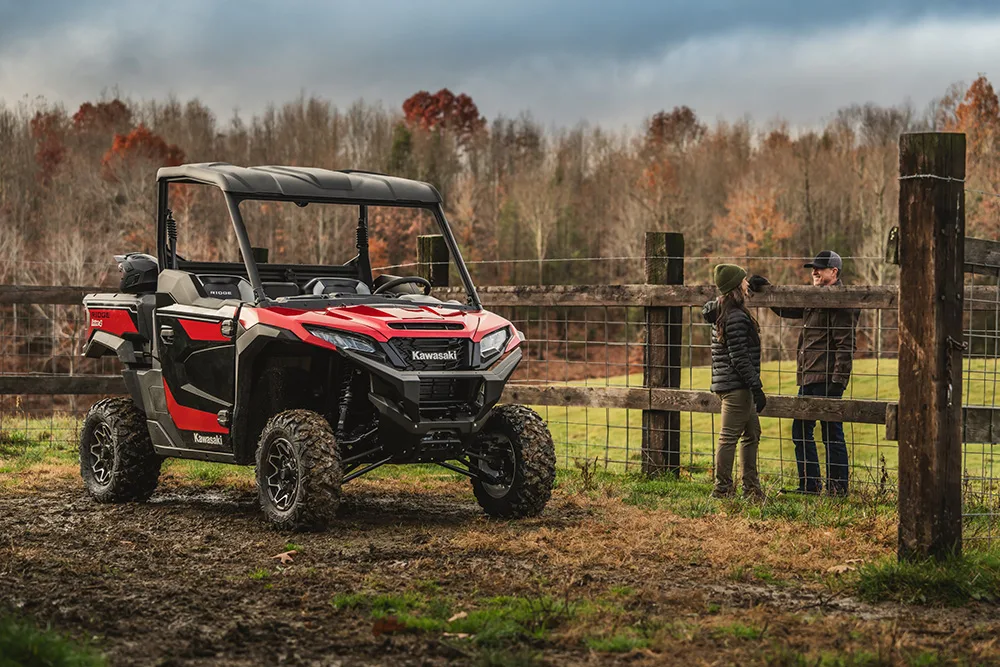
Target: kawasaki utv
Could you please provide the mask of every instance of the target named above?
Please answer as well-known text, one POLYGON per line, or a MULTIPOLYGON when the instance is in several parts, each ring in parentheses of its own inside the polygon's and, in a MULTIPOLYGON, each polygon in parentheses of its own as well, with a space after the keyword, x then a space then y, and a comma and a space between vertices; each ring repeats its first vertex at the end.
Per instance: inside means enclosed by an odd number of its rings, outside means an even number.
MULTIPOLYGON (((429 184, 365 172, 289 167, 245 167, 210 162, 158 169, 156 258, 135 253, 117 257, 122 274, 120 292, 85 296, 90 321, 85 356, 118 355, 129 397, 102 399, 88 411, 80 439, 81 473, 90 496, 101 502, 145 501, 153 494, 165 456, 255 466, 259 500, 266 518, 280 528, 317 529, 327 524, 338 507, 342 484, 386 464, 433 463, 470 477, 476 499, 489 516, 513 518, 539 514, 551 495, 555 461, 552 438, 540 416, 526 406, 495 405, 522 356, 523 335, 506 320, 483 309, 443 211, 439 193, 429 184), (465 302, 435 299, 428 279, 417 275, 373 275, 368 244, 370 207, 418 209, 444 238, 466 295, 465 302), (316 204, 350 206, 349 228, 357 215, 356 233, 346 245, 351 258, 343 264, 268 263, 268 248, 253 246, 241 208, 271 207, 291 203, 291 211, 316 204), (186 250, 206 243, 177 244, 196 223, 183 215, 176 221, 168 201, 179 185, 185 195, 198 186, 214 186, 224 202, 233 261, 198 261, 186 250)), ((319 247, 330 245, 315 218, 299 218, 319 247)))

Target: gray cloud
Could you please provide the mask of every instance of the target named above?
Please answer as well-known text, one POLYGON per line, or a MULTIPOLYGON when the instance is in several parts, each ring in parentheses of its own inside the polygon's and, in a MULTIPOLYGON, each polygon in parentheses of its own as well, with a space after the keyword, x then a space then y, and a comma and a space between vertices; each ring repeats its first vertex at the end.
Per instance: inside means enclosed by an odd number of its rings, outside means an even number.
POLYGON ((415 90, 445 87, 470 93, 487 115, 530 109, 542 121, 569 125, 581 119, 607 123, 633 123, 661 108, 688 103, 706 117, 737 118, 748 112, 761 119, 782 113, 794 122, 809 123, 845 104, 870 100, 893 104, 910 95, 919 104, 942 92, 950 81, 971 78, 997 61, 1000 32, 1000 8, 984 0, 952 2, 945 18, 930 0, 818 3, 788 1, 604 2, 593 0, 478 2, 263 2, 176 2, 161 4, 80 1, 21 7, 0 3, 0 97, 9 101, 38 94, 74 105, 114 86, 135 97, 199 96, 224 118, 234 106, 257 112, 269 101, 282 102, 305 90, 344 105, 361 96, 394 107, 415 90))

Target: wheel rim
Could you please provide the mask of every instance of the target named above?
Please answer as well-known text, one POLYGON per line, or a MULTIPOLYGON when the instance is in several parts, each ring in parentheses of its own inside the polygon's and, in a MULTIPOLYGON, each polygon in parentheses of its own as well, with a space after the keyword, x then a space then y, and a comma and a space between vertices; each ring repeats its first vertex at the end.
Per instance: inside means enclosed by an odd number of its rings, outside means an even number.
POLYGON ((291 443, 286 438, 277 438, 271 442, 265 464, 265 474, 268 498, 278 511, 287 511, 294 503, 297 493, 299 476, 298 465, 291 443))
POLYGON ((506 496, 512 486, 516 470, 516 458, 513 445, 507 436, 495 434, 490 439, 482 457, 478 459, 478 469, 501 480, 501 483, 493 484, 483 482, 482 487, 491 497, 500 498, 506 496))
POLYGON ((113 436, 111 428, 108 424, 102 422, 93 431, 93 441, 90 447, 90 462, 95 482, 101 486, 106 486, 110 484, 114 465, 114 457, 113 436))

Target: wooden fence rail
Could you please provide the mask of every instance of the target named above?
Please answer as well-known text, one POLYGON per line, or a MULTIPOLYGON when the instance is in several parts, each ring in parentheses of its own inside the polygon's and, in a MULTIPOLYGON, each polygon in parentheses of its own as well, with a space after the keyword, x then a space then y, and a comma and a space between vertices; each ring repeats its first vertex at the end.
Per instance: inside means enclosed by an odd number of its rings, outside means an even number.
MULTIPOLYGON (((662 285, 631 284, 623 285, 485 286, 476 288, 485 307, 650 307, 700 306, 717 295, 715 287, 710 285, 662 285)), ((897 309, 898 288, 894 286, 852 286, 820 288, 809 286, 771 286, 752 296, 751 306, 796 308, 803 307, 877 309, 897 309)), ((113 288, 90 286, 22 286, 0 285, 0 305, 81 305, 84 294, 96 292, 111 292, 113 288)), ((995 286, 966 286, 965 291, 965 310, 995 311, 1000 303, 1000 290, 995 286)), ((464 300, 464 289, 444 286, 431 292, 438 298, 464 300)))

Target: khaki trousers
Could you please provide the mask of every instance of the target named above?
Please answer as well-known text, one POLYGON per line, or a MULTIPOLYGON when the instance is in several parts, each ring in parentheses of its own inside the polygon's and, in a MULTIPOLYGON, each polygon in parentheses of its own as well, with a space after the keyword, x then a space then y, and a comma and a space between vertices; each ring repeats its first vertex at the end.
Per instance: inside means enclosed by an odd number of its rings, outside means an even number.
POLYGON ((757 467, 757 458, 761 429, 759 419, 750 390, 743 389, 719 393, 722 402, 721 429, 717 444, 715 467, 715 495, 731 495, 735 490, 732 476, 737 442, 741 442, 742 486, 744 495, 759 495, 761 491, 757 467))

